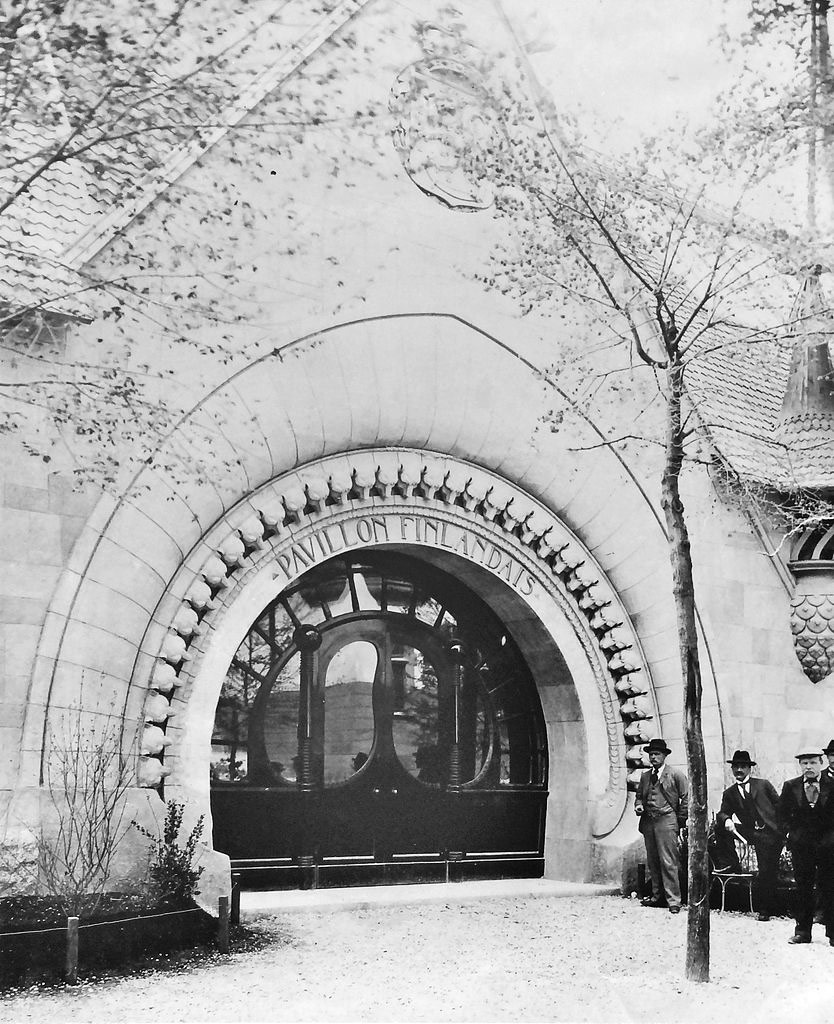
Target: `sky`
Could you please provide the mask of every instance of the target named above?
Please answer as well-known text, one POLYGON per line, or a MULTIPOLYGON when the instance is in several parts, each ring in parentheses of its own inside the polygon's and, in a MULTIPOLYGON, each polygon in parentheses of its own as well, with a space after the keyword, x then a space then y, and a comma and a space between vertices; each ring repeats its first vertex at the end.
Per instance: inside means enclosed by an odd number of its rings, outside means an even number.
POLYGON ((509 8, 517 25, 526 26, 541 48, 530 55, 537 74, 558 105, 574 112, 586 111, 607 122, 620 121, 610 142, 624 146, 646 132, 670 125, 678 113, 690 119, 704 117, 715 94, 730 81, 733 71, 716 40, 719 27, 728 14, 735 15, 730 28, 738 27, 745 3, 728 4, 722 0, 598 0, 511 0, 509 8))
MULTIPOLYGON (((678 123, 693 128, 711 125, 715 97, 732 83, 739 70, 723 50, 718 37, 723 24, 732 38, 749 28, 747 0, 501 0, 519 35, 533 41, 529 54, 536 76, 553 98, 557 109, 576 115, 587 143, 605 155, 625 154, 638 147, 642 137, 656 135, 678 123)), ((744 210, 754 220, 776 218, 798 230, 805 224, 807 163, 803 146, 792 165, 745 195, 744 210)), ((781 83, 792 71, 785 63, 785 51, 745 50, 744 58, 756 63, 764 77, 781 83)), ((733 206, 743 186, 728 175, 721 186, 713 180, 709 199, 722 206, 733 206)), ((819 227, 834 230, 834 207, 829 189, 818 188, 819 227)))

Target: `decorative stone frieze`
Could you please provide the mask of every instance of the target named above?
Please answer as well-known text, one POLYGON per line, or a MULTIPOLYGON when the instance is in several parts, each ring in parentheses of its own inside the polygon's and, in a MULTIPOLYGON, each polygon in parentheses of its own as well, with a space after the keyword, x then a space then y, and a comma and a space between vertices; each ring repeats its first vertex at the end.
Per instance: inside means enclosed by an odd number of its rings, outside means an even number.
POLYGON ((201 572, 206 584, 213 589, 218 589, 227 585, 226 579, 227 575, 227 566, 222 559, 215 555, 209 558, 202 566, 201 572))
POLYGON ((177 614, 173 622, 173 629, 182 637, 186 639, 191 638, 194 634, 199 632, 199 619, 196 611, 191 607, 183 605, 177 614))
POLYGON ((157 789, 162 785, 165 779, 170 773, 170 769, 163 764, 160 758, 153 756, 148 756, 142 755, 139 760, 138 780, 141 787, 157 789))
POLYGON ((170 694, 177 684, 178 680, 177 674, 175 668, 169 663, 162 661, 158 661, 155 666, 151 678, 151 687, 160 693, 166 694, 170 694))
MULTIPOLYGON (((210 584, 204 579, 198 579, 192 585, 187 596, 186 601, 198 615, 203 613, 213 607, 212 594, 212 590, 210 584)), ((263 528, 259 522, 260 531, 259 539, 262 539, 262 532, 263 528)))
POLYGON ((172 711, 170 703, 166 695, 160 692, 153 692, 149 696, 145 704, 145 721, 153 723, 164 723, 171 715, 172 711))
POLYGON ((141 754, 145 756, 158 755, 162 753, 166 747, 170 745, 170 740, 159 726, 153 725, 147 725, 143 732, 141 743, 141 754))
POLYGON ((143 650, 155 658, 144 717, 150 725, 143 740, 142 785, 157 787, 164 783, 166 746, 154 728, 165 734, 174 694, 189 679, 191 652, 237 586, 245 586, 246 575, 269 560, 290 580, 336 552, 384 542, 435 546, 476 560, 471 550, 477 544, 482 566, 503 578, 522 598, 531 594, 536 580, 541 580, 559 604, 592 665, 608 742, 608 786, 598 809, 595 835, 605 835, 616 826, 643 762, 642 746, 650 737, 657 712, 639 642, 622 604, 591 554, 557 517, 526 493, 481 468, 431 453, 385 449, 333 457, 278 478, 255 492, 218 522, 192 552, 168 592, 181 594, 181 603, 167 626, 159 621, 144 638, 143 650))
MULTIPOLYGON (((190 656, 187 650, 187 642, 186 638, 174 632, 170 632, 164 641, 160 652, 160 656, 171 665, 177 665, 184 661, 189 660, 190 656)), ((178 617, 182 615, 183 609, 178 612, 178 617)), ((173 624, 171 628, 176 628, 173 624)))

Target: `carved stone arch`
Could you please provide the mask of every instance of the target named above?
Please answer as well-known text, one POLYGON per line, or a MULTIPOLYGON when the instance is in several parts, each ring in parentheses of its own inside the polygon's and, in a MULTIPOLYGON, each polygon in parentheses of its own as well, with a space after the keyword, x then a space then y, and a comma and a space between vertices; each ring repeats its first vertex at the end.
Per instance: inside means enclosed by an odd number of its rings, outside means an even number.
MULTIPOLYGON (((159 653, 148 642, 169 633, 172 658, 194 620, 182 606, 188 574, 202 556, 220 581, 239 554, 230 548, 225 560, 217 555, 214 534, 246 509, 261 523, 250 497, 300 469, 331 458, 333 469, 324 498, 313 492, 282 496, 284 519, 313 515, 317 501, 327 508, 355 486, 348 454, 356 450, 437 453, 455 464, 474 467, 550 510, 584 545, 605 573, 635 629, 652 672, 657 718, 651 728, 682 752, 679 661, 662 519, 643 484, 645 469, 604 443, 599 431, 524 353, 536 350, 516 324, 515 348, 456 315, 424 312, 369 317, 281 339, 271 349, 198 398, 160 449, 160 458, 141 468, 118 497, 104 497, 83 527, 57 587, 43 626, 29 690, 20 767, 21 786, 37 788, 50 716, 80 703, 90 715, 118 714, 128 738, 161 701, 149 705, 147 683, 159 653), (218 438, 199 478, 179 479, 165 454, 196 450, 208 431, 218 438), (563 429, 555 434, 540 429, 543 418, 556 402, 563 417, 563 429)), ((704 681, 706 740, 710 764, 720 776, 725 755, 715 679, 706 663, 704 681)), ((503 518, 522 534, 533 523, 506 511, 502 519, 480 517, 504 537, 503 518)), ((377 464, 369 453, 371 488, 418 487, 416 482, 376 480, 377 464)), ((170 739, 162 727, 145 735, 148 757, 170 739)), ((177 753, 168 742, 167 765, 175 766, 177 753)), ((542 557, 547 541, 537 529, 537 541, 542 557)), ((441 480, 432 500, 444 504, 441 480)), ((187 583, 203 584, 202 571, 187 583)))
POLYGON ((379 545, 432 550, 433 556, 472 563, 498 581, 508 609, 514 600, 527 605, 552 645, 550 659, 563 658, 577 693, 588 744, 590 773, 605 776, 591 795, 590 833, 598 839, 610 834, 620 822, 658 713, 649 670, 638 637, 615 590, 589 550, 552 512, 520 488, 478 466, 435 453, 391 448, 325 458, 268 482, 228 512, 193 550, 170 585, 143 640, 132 688, 147 687, 141 760, 143 785, 177 787, 208 807, 208 776, 205 763, 217 700, 230 660, 256 615, 295 578, 341 551, 379 545))

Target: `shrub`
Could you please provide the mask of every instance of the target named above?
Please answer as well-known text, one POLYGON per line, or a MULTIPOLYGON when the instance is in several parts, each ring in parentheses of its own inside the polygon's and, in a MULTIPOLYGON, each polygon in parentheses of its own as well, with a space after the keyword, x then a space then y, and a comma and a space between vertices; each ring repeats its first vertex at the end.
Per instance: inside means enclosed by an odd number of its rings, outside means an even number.
POLYGON ((133 824, 139 832, 151 840, 149 873, 152 889, 159 899, 180 902, 191 902, 199 891, 198 882, 204 868, 195 864, 198 844, 203 832, 205 816, 201 815, 182 845, 178 842, 184 811, 184 803, 172 800, 167 802, 162 834, 157 836, 134 820, 133 824))

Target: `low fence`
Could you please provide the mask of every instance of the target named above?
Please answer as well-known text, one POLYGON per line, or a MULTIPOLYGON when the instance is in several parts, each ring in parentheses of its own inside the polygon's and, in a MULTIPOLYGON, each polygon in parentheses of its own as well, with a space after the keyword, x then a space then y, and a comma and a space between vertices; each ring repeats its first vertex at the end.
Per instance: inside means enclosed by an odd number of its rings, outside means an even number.
POLYGON ((198 907, 84 922, 77 917, 67 917, 65 925, 0 932, 0 988, 23 984, 36 979, 61 978, 70 984, 77 984, 80 966, 85 968, 125 964, 140 955, 150 952, 166 952, 202 942, 214 942, 221 953, 228 953, 230 946, 230 925, 239 923, 240 888, 236 878, 231 897, 219 897, 217 920, 198 907))

